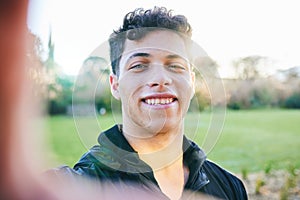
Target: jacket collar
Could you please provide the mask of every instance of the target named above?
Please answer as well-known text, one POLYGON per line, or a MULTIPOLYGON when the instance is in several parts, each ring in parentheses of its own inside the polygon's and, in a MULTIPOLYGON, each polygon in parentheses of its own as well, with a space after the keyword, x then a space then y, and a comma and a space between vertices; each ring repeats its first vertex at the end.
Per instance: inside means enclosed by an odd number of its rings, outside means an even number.
MULTIPOLYGON (((144 162, 140 159, 137 153, 130 145, 124 136, 122 132, 122 125, 116 125, 111 128, 100 134, 98 138, 98 142, 100 145, 100 149, 105 150, 109 149, 110 154, 107 158, 110 164, 113 164, 113 166, 119 166, 113 170, 128 172, 131 173, 141 173, 147 176, 153 181, 155 180, 153 174, 151 167, 144 162)), ((184 165, 189 168, 189 177, 187 182, 185 186, 185 189, 197 190, 208 183, 209 181, 202 167, 202 166, 206 159, 205 153, 193 142, 188 139, 184 136, 183 141, 183 159, 184 165)), ((103 158, 100 159, 103 161, 103 158)))

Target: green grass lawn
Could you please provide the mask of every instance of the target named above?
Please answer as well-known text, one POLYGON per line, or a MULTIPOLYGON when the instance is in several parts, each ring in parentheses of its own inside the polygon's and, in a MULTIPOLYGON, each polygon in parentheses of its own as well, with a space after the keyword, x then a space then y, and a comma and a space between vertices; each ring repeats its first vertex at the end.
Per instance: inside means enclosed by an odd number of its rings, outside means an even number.
MULTIPOLYGON (((213 115, 207 111, 200 114, 189 113, 186 119, 185 131, 188 137, 194 140, 207 151, 208 159, 212 160, 231 171, 239 174, 243 168, 249 171, 263 171, 267 166, 273 169, 280 169, 292 166, 300 168, 300 110, 263 110, 233 111, 227 110, 225 117, 225 121, 222 121, 222 115, 213 115), (215 120, 212 123, 211 119, 215 120)), ((97 137, 100 132, 113 125, 115 121, 120 122, 119 118, 115 120, 112 115, 107 115, 96 118, 78 118, 75 120, 71 117, 62 116, 48 117, 45 120, 46 137, 45 138, 46 142, 49 146, 48 151, 45 151, 45 157, 49 162, 49 167, 58 166, 64 164, 72 166, 76 163, 83 153, 87 151, 91 146, 97 143, 97 137)))

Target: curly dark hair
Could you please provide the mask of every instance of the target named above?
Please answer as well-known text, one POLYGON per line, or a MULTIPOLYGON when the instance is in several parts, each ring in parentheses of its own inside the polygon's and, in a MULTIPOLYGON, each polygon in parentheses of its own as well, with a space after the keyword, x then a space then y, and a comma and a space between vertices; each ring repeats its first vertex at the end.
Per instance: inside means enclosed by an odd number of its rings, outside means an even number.
POLYGON ((148 32, 153 31, 159 29, 167 29, 175 31, 179 34, 191 39, 192 31, 191 27, 188 22, 186 17, 182 15, 172 15, 172 10, 168 10, 164 7, 155 7, 152 9, 145 10, 142 8, 135 9, 133 12, 130 12, 124 17, 123 24, 119 29, 114 31, 111 35, 109 39, 110 51, 110 57, 111 61, 112 71, 115 75, 119 75, 119 62, 121 58, 124 48, 124 44, 126 39, 132 40, 136 40, 140 39, 145 36, 148 32))

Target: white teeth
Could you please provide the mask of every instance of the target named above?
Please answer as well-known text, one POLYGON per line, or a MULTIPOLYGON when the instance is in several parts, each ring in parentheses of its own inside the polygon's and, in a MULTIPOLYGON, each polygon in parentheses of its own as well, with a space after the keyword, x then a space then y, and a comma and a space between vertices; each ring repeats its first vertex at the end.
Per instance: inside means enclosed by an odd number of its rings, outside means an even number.
POLYGON ((172 98, 156 98, 154 99, 146 99, 145 102, 150 105, 155 105, 162 104, 160 105, 168 104, 174 101, 174 99, 172 98))

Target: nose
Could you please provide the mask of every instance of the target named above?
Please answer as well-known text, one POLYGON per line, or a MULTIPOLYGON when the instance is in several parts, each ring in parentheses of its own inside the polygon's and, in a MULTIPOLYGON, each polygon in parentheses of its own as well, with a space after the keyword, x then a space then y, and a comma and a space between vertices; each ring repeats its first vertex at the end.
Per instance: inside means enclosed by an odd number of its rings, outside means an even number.
POLYGON ((147 82, 147 85, 150 87, 158 87, 170 85, 172 83, 172 79, 169 74, 164 67, 165 66, 156 66, 152 73, 150 75, 149 73, 149 78, 147 82))

